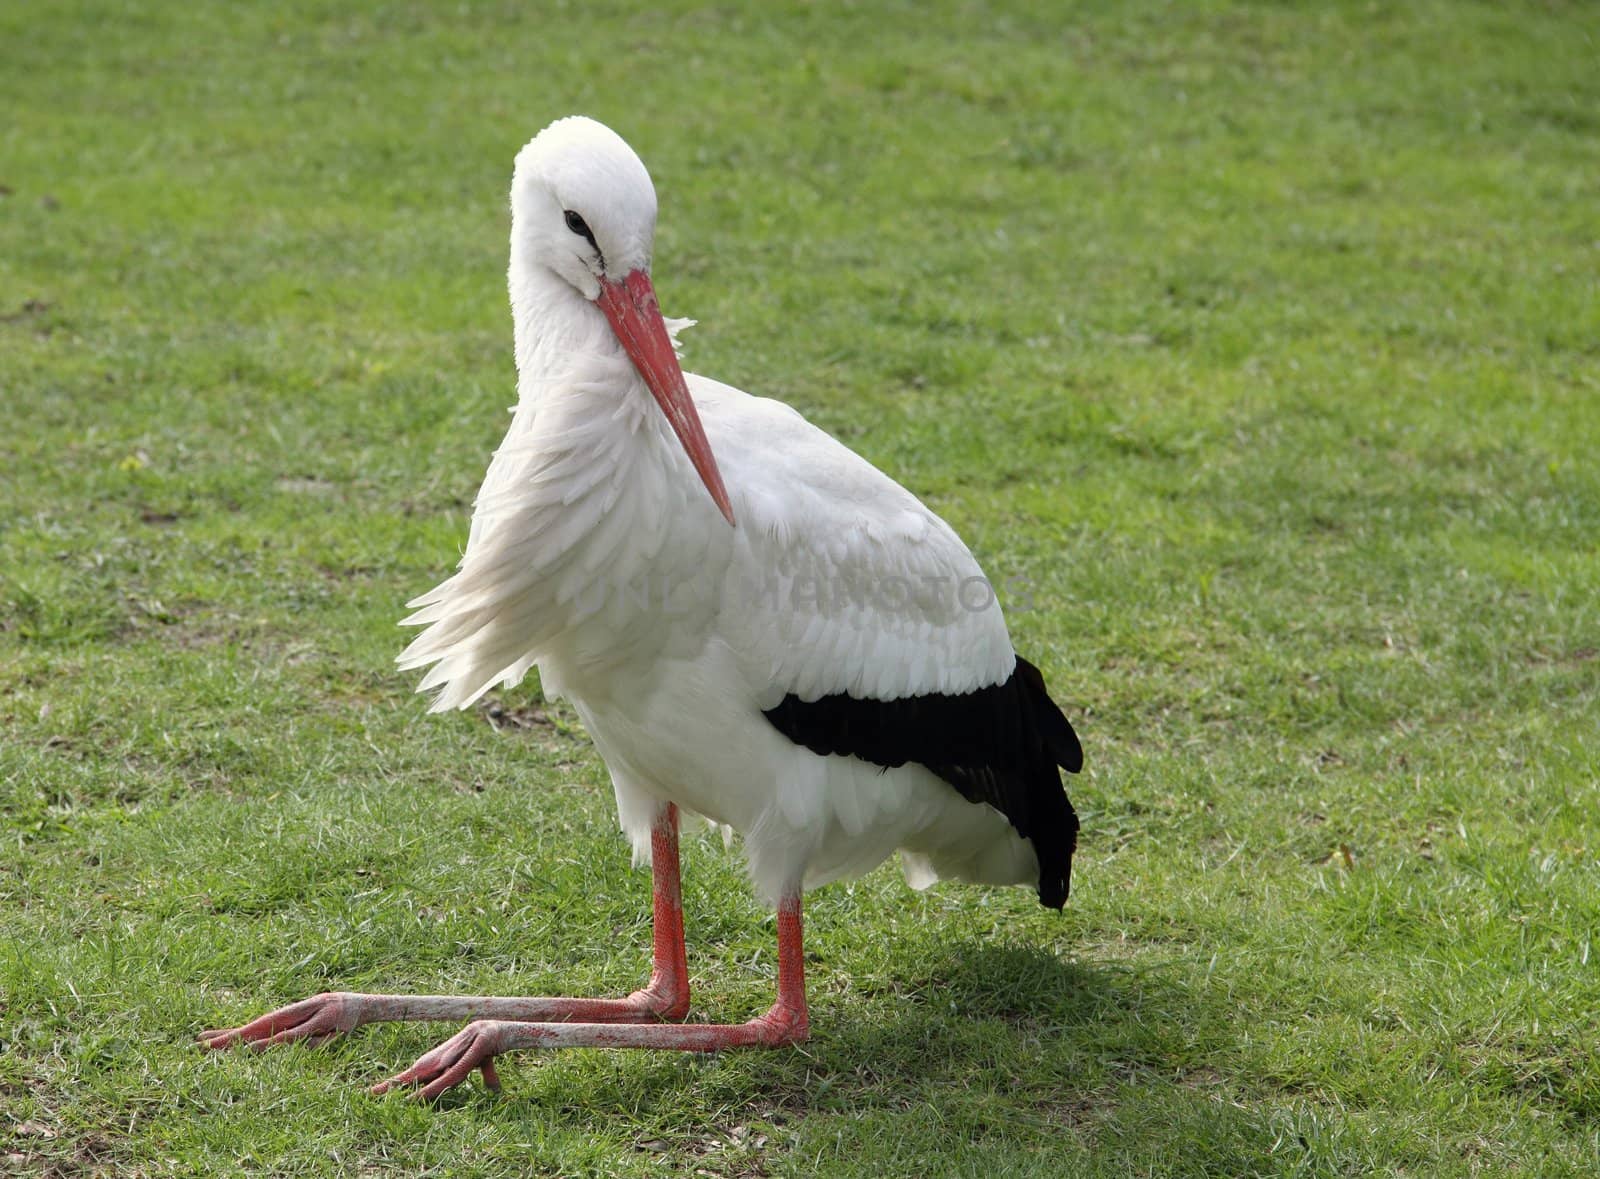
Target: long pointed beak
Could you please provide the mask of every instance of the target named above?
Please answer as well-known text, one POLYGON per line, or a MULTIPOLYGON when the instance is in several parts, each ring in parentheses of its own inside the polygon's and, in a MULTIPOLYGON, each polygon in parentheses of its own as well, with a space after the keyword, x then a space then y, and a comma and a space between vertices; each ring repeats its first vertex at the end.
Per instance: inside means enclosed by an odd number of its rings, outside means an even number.
POLYGON ((663 320, 649 275, 642 270, 633 270, 620 283, 601 277, 598 303, 631 360, 655 398, 716 505, 731 526, 735 522, 731 504, 663 320))

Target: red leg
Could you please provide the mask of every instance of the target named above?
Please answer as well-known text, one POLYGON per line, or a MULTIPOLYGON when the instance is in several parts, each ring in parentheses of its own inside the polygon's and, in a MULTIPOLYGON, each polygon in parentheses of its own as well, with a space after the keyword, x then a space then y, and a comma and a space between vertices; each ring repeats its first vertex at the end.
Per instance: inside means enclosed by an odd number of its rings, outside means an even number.
POLYGON ((259 1048, 301 1039, 312 1045, 371 1022, 492 1018, 548 1022, 619 1023, 682 1019, 687 1013, 690 999, 683 926, 677 807, 665 806, 652 831, 653 891, 653 971, 648 985, 622 999, 535 997, 393 995, 329 992, 286 1006, 239 1027, 204 1031, 197 1039, 207 1048, 220 1049, 243 1043, 259 1048))
POLYGON ((498 1020, 477 1020, 396 1076, 373 1087, 373 1092, 381 1094, 396 1086, 421 1083, 420 1098, 431 1099, 467 1078, 474 1069, 483 1069, 487 1084, 497 1087, 492 1065, 495 1056, 519 1048, 602 1047, 671 1049, 702 1052, 742 1046, 774 1047, 798 1043, 808 1038, 809 1025, 805 991, 801 902, 797 894, 784 900, 777 914, 779 955, 777 1001, 766 1013, 745 1023, 732 1025, 637 1024, 611 1025, 595 1022, 518 1022, 498 1020))
POLYGON ((628 1001, 646 1003, 660 1019, 679 1020, 687 1015, 690 1004, 682 899, 678 809, 670 803, 652 829, 653 917, 653 970, 646 987, 630 996, 628 1001))

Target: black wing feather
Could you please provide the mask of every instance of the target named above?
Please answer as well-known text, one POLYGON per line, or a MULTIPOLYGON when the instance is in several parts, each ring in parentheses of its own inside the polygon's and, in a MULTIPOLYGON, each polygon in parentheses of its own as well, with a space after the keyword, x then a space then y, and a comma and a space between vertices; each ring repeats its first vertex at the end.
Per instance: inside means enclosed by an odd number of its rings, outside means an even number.
POLYGON ((1070 723, 1050 698, 1039 670, 1019 656, 1010 679, 963 694, 932 694, 887 701, 859 699, 842 692, 807 702, 792 694, 764 714, 784 736, 820 755, 850 755, 887 768, 920 763, 952 786, 971 802, 989 804, 1004 814, 1018 832, 1033 843, 1040 864, 1039 899, 1046 906, 1061 908, 1068 894, 1078 823, 1057 767, 1077 773, 1083 764, 1082 746, 1070 723))

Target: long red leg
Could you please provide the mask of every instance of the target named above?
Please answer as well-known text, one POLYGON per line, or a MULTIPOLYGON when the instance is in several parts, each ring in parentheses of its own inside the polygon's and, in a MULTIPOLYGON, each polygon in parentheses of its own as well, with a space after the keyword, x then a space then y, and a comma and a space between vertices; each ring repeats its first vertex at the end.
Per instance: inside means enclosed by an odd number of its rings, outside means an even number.
POLYGON ((423 1084, 418 1096, 430 1100, 468 1077, 474 1069, 482 1068, 487 1082, 494 1088, 493 1057, 517 1048, 601 1047, 670 1049, 704 1052, 739 1046, 784 1046, 808 1039, 809 1025, 805 994, 802 911, 797 893, 782 901, 777 919, 779 955, 777 1001, 766 1013, 745 1023, 732 1025, 702 1024, 607 1024, 596 1022, 519 1022, 479 1019, 424 1056, 402 1073, 372 1088, 380 1094, 397 1085, 423 1084))
POLYGON ((621 999, 534 997, 396 995, 328 992, 288 1005, 236 1028, 205 1031, 197 1039, 207 1048, 220 1049, 243 1043, 259 1048, 301 1039, 314 1044, 371 1022, 495 1018, 520 1021, 604 1023, 623 1023, 681 1019, 687 1014, 690 999, 683 926, 677 807, 665 806, 652 829, 653 895, 653 971, 647 986, 621 999))

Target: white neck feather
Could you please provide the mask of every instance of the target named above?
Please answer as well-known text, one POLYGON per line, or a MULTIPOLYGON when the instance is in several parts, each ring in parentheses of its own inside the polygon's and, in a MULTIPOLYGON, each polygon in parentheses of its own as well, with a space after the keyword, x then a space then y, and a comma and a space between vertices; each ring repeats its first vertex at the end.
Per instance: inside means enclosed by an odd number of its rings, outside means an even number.
POLYGON ((580 358, 591 357, 611 360, 624 355, 601 310, 560 277, 542 266, 526 264, 514 256, 508 280, 513 319, 519 400, 525 404, 538 402, 553 382, 559 381, 580 358))

